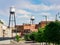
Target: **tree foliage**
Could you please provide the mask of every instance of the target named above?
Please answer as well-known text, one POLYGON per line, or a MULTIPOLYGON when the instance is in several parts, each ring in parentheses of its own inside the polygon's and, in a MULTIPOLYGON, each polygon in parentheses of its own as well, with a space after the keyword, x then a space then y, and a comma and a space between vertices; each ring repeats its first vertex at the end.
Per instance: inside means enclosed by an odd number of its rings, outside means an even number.
POLYGON ((0 19, 0 23, 3 24, 5 24, 1 21, 0 19))
POLYGON ((30 40, 38 42, 44 41, 44 29, 43 28, 39 28, 38 31, 39 32, 33 32, 30 34, 25 35, 25 40, 30 40))
POLYGON ((44 37, 44 28, 40 28, 38 29, 37 40, 39 42, 43 42, 45 40, 44 37))
POLYGON ((52 22, 46 26, 45 29, 44 34, 45 32, 45 36, 47 40, 47 41, 54 42, 60 42, 60 23, 58 22, 52 22))
POLYGON ((20 40, 20 36, 18 35, 16 35, 16 41, 19 42, 20 40))
POLYGON ((31 39, 30 38, 30 34, 25 34, 24 38, 26 41, 30 41, 31 39))
POLYGON ((60 43, 60 22, 56 21, 57 22, 51 22, 47 25, 46 26, 45 28, 40 28, 39 27, 38 32, 33 32, 29 35, 29 39, 33 40, 31 41, 42 42, 47 42, 45 41, 49 42, 60 43))

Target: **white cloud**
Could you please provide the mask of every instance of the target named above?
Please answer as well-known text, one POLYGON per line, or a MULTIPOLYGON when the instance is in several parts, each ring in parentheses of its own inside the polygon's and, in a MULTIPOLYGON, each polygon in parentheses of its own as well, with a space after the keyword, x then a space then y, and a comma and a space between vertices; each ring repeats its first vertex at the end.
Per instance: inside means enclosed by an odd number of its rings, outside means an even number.
POLYGON ((26 23, 24 24, 30 24, 30 20, 26 20, 22 22, 26 23))
POLYGON ((46 20, 49 21, 55 21, 55 18, 54 17, 50 17, 46 20))
POLYGON ((36 5, 29 2, 23 2, 25 1, 21 2, 23 3, 17 4, 17 8, 18 7, 21 9, 26 9, 38 12, 41 11, 46 11, 55 10, 59 10, 60 9, 60 5, 53 4, 49 6, 42 3, 43 4, 40 4, 36 5))
POLYGON ((60 10, 60 5, 51 5, 50 8, 50 10, 60 10))
POLYGON ((50 16, 51 14, 47 12, 43 12, 39 14, 45 16, 43 15, 47 16, 50 16))
POLYGON ((8 9, 2 10, 4 9, 0 9, 0 15, 2 16, 6 16, 6 18, 9 14, 10 16, 9 10, 8 9))
MULTIPOLYGON (((47 11, 54 10, 52 11, 56 10, 60 10, 60 5, 57 5, 53 4, 49 6, 42 3, 43 4, 39 4, 37 5, 33 4, 28 0, 17 0, 15 6, 17 8, 16 11, 18 8, 17 14, 29 14, 31 13, 21 9, 27 9, 33 11, 32 13, 35 12, 47 11)), ((52 0, 55 1, 56 3, 56 0, 52 0)), ((50 0, 49 0, 50 2, 52 1, 50 0)), ((45 0, 43 0, 43 1, 44 1, 45 0)))
POLYGON ((23 16, 18 16, 18 18, 30 18, 30 16, 26 15, 21 15, 23 16))
POLYGON ((51 4, 55 4, 59 5, 60 4, 60 0, 45 0, 47 1, 43 0, 44 3, 48 3, 47 2, 51 4))
POLYGON ((24 10, 18 9, 20 10, 16 10, 18 11, 15 13, 20 14, 26 15, 31 14, 31 13, 24 10))
MULTIPOLYGON (((57 5, 55 3, 58 3, 59 2, 60 3, 60 1, 57 0, 48 0, 46 1, 44 0, 43 2, 49 3, 48 2, 54 3, 54 4, 51 5, 45 5, 44 3, 41 4, 33 4, 29 0, 28 1, 27 0, 18 0, 16 1, 15 6, 16 7, 16 16, 17 16, 17 20, 18 18, 30 18, 30 15, 34 15, 36 18, 38 15, 47 15, 47 16, 50 16, 50 15, 52 16, 54 14, 50 12, 49 14, 48 11, 56 11, 56 10, 59 11, 60 10, 60 5, 57 5), (26 11, 26 9, 29 10, 30 12, 26 11), (18 14, 22 14, 22 15, 18 15, 18 14), (35 13, 35 12, 37 12, 35 13), (24 10, 25 9, 25 10, 24 10), (34 14, 33 14, 34 13, 34 14), (50 13, 51 13, 51 14, 50 13), (35 14, 35 15, 34 14, 35 14)), ((10 11, 8 10, 7 12, 6 10, 4 11, 4 10, 0 10, 0 15, 8 15, 9 13, 8 11, 10 11), (8 13, 8 14, 7 13, 8 13)), ((54 20, 54 18, 50 18, 48 17, 48 20, 54 20)), ((6 7, 10 8, 6 5, 6 7)), ((11 6, 11 5, 8 5, 11 6)), ((4 8, 5 9, 5 8, 4 8)), ((38 22, 38 21, 37 22, 38 22)))
MULTIPOLYGON (((47 21, 55 21, 55 17, 49 16, 51 17, 47 17, 47 21)), ((45 17, 42 21, 46 21, 45 17)))
POLYGON ((2 10, 0 10, 0 15, 5 15, 6 13, 2 10))
POLYGON ((16 13, 19 14, 21 15, 16 15, 18 19, 19 18, 30 18, 31 13, 26 11, 26 10, 19 9, 19 11, 18 9, 16 13))
POLYGON ((29 8, 30 10, 38 12, 39 11, 48 11, 52 10, 52 11, 56 10, 60 10, 60 5, 52 5, 48 6, 44 4, 39 4, 41 5, 29 5, 29 8))

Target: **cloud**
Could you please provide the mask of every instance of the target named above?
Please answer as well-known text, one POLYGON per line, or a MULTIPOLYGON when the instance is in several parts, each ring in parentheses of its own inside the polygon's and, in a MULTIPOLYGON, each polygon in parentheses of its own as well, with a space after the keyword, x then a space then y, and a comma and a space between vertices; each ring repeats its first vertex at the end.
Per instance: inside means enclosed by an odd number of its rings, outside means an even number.
MULTIPOLYGON (((23 21, 26 20, 24 18, 30 18, 30 15, 34 15, 35 17, 38 17, 38 15, 47 15, 47 16, 50 16, 50 15, 52 16, 53 15, 53 11, 55 13, 55 11, 59 11, 60 10, 60 0, 46 0, 46 1, 45 0, 42 0, 42 2, 38 4, 34 4, 30 0, 16 0, 16 1, 14 1, 14 3, 11 4, 11 2, 13 2, 12 0, 11 1, 8 1, 9 3, 8 4, 6 2, 4 2, 5 5, 4 4, 2 10, 0 9, 0 15, 6 15, 6 18, 8 14, 10 13, 8 12, 9 10, 6 11, 7 8, 9 8, 13 4, 16 7, 16 16, 17 16, 17 20, 19 18, 20 21, 20 17, 22 21, 22 17, 24 19, 23 21), (3 10, 3 8, 6 10, 3 10), (47 3, 47 4, 44 4, 47 3), (51 3, 49 4, 49 3, 51 3), (57 3, 55 4, 55 3, 57 3), (57 5, 57 4, 59 4, 57 5), (35 12, 37 12, 35 13, 35 12), (5 7, 5 8, 4 7, 5 7), (50 11, 50 12, 49 12, 50 11)), ((48 17, 48 20, 53 20, 54 18, 50 18, 48 17)), ((7 22, 7 21, 5 20, 7 22)), ((35 0, 34 0, 35 1, 35 0)), ((1 1, 0 1, 1 2, 1 1)), ((3 2, 3 1, 2 1, 3 2)), ((38 2, 37 2, 38 3, 38 2)), ((1 6, 2 7, 2 6, 1 6)), ((5 19, 5 18, 4 19, 5 19)), ((39 18, 38 18, 39 19, 39 18)), ((38 22, 38 21, 37 22, 38 22)), ((20 23, 20 22, 19 23, 20 23)))
POLYGON ((19 18, 30 18, 31 13, 26 11, 26 10, 19 9, 19 11, 18 9, 16 13, 19 15, 16 15, 18 19, 19 18))
POLYGON ((55 18, 54 17, 50 17, 46 20, 49 21, 55 21, 55 18))
POLYGON ((51 5, 46 5, 43 3, 35 5, 37 4, 33 4, 29 2, 23 2, 25 1, 21 2, 23 3, 17 4, 17 8, 18 7, 21 9, 27 9, 35 12, 44 11, 57 10, 59 10, 60 9, 60 5, 53 4, 51 5))
POLYGON ((5 9, 0 9, 0 14, 1 16, 5 16, 9 15, 9 10, 7 9, 3 10, 5 9))
POLYGON ((26 23, 24 24, 30 24, 30 20, 26 20, 22 22, 26 23))
POLYGON ((16 13, 19 14, 27 15, 32 13, 26 11, 26 10, 19 9, 19 11, 18 9, 16 13))
POLYGON ((52 14, 47 12, 43 12, 39 14, 45 16, 43 15, 47 16, 50 16, 52 14))
POLYGON ((43 0, 44 3, 48 3, 47 2, 51 4, 54 4, 59 5, 60 4, 60 0, 45 0, 47 1, 43 0))
MULTIPOLYGON (((40 12, 38 13, 45 11, 49 11, 60 10, 60 5, 53 4, 51 5, 46 5, 43 3, 39 4, 35 5, 37 4, 33 4, 29 1, 31 0, 17 0, 15 4, 15 7, 18 9, 17 14, 21 14, 19 13, 24 14, 29 14, 30 12, 25 11, 27 10, 21 10, 23 9, 27 9, 31 11, 33 12, 31 13, 36 12, 40 12)), ((46 0, 49 2, 56 2, 56 0, 50 1, 52 0, 46 0)), ((43 1, 44 3, 44 0, 43 1)))
POLYGON ((0 10, 0 15, 5 15, 6 13, 2 10, 0 10))
POLYGON ((30 10, 38 12, 41 11, 49 11, 60 10, 60 5, 51 5, 49 6, 44 4, 36 5, 31 4, 31 5, 28 6, 30 10))
POLYGON ((18 16, 18 18, 30 18, 30 16, 26 15, 21 15, 23 16, 18 16))
MULTIPOLYGON (((50 16, 51 17, 47 17, 47 21, 55 21, 55 18, 50 16)), ((45 17, 43 20, 44 21, 46 21, 45 17)))

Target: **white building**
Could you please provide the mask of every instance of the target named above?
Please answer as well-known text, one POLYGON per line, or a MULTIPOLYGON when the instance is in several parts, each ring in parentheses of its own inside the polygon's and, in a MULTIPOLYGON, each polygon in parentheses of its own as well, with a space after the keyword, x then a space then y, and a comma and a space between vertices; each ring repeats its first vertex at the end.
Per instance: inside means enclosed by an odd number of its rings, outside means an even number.
POLYGON ((6 25, 0 23, 0 37, 11 37, 11 30, 9 28, 8 29, 6 25))

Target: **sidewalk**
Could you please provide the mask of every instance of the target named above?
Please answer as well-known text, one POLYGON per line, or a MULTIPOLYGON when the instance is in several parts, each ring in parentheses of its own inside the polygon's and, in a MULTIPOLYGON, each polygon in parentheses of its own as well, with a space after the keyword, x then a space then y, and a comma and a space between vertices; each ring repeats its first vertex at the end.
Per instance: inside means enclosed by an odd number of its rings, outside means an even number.
POLYGON ((2 40, 1 42, 0 40, 0 44, 10 44, 10 40, 2 40))

